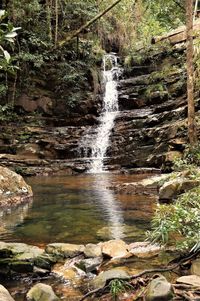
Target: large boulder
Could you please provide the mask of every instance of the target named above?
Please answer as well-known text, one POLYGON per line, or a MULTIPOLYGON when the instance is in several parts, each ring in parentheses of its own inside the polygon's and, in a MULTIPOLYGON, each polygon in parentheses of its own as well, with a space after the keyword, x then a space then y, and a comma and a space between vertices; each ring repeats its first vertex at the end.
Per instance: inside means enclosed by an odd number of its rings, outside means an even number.
POLYGON ((164 276, 160 275, 159 276, 152 280, 149 285, 148 285, 146 294, 145 301, 165 301, 172 300, 173 298, 173 290, 172 286, 167 280, 164 276))
POLYGON ((59 301, 59 299, 55 294, 51 286, 41 283, 39 283, 35 285, 28 291, 27 296, 28 301, 59 301))
POLYGON ((17 206, 30 199, 33 195, 31 187, 27 184, 21 176, 13 171, 7 168, 3 167, 0 166, 0 207, 17 206))
POLYGON ((3 301, 14 301, 14 300, 8 291, 4 286, 0 285, 0 300, 3 301))

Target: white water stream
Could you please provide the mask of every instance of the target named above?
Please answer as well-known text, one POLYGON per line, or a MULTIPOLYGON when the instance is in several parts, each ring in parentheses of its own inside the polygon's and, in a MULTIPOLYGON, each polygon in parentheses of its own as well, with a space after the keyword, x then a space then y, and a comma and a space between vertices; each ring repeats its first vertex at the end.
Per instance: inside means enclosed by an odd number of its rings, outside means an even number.
POLYGON ((96 137, 91 146, 91 167, 89 171, 91 173, 100 173, 104 171, 104 160, 109 143, 109 139, 114 125, 114 121, 118 113, 118 97, 117 86, 118 78, 121 73, 121 69, 118 65, 117 58, 114 54, 106 54, 103 59, 103 76, 105 87, 105 94, 103 100, 103 108, 102 113, 100 117, 100 123, 98 128, 96 137))

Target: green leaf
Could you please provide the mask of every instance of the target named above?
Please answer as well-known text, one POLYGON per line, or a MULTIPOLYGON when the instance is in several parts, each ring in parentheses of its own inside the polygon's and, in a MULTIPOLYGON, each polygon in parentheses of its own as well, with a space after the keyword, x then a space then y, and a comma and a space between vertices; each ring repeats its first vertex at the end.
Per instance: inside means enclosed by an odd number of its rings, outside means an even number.
POLYGON ((5 35, 6 38, 13 38, 17 36, 17 34, 14 30, 14 32, 12 31, 5 35))
POLYGON ((0 10, 0 18, 1 18, 5 15, 6 11, 4 10, 0 10))
POLYGON ((11 57, 8 51, 4 50, 3 53, 4 51, 4 55, 6 59, 7 63, 9 63, 11 58, 11 57))

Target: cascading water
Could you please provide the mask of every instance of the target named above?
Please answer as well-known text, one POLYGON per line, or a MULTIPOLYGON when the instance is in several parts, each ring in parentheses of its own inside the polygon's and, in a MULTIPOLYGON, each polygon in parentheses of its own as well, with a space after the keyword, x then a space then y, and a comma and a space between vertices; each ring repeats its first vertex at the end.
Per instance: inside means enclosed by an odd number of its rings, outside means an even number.
POLYGON ((114 126, 114 121, 118 113, 118 93, 117 88, 118 78, 121 73, 121 69, 118 65, 117 58, 114 54, 106 54, 103 59, 103 76, 105 87, 105 94, 103 100, 103 109, 102 113, 100 117, 100 124, 97 130, 97 134, 92 146, 91 147, 91 167, 89 171, 91 173, 99 173, 103 172, 104 160, 108 146, 109 146, 109 140, 113 126, 114 126))

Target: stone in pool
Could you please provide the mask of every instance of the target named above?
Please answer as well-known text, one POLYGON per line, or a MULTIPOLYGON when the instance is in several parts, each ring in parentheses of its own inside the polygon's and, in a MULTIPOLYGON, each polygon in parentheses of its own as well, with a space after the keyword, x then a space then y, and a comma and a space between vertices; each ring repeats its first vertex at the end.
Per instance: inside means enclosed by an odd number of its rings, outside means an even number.
POLYGON ((54 243, 47 245, 45 250, 47 254, 48 253, 51 254, 56 257, 59 258, 59 257, 64 258, 71 258, 79 255, 84 252, 85 247, 83 246, 85 245, 79 245, 64 243, 54 243))
POLYGON ((51 286, 41 283, 39 283, 35 285, 28 291, 27 296, 28 301, 58 301, 60 300, 55 294, 51 286))

